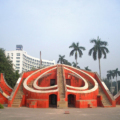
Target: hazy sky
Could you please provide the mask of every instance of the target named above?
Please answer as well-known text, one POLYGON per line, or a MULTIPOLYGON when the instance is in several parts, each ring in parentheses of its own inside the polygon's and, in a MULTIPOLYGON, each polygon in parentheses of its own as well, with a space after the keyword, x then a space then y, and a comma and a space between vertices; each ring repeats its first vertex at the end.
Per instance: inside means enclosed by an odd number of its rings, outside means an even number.
POLYGON ((79 66, 83 69, 87 66, 95 72, 95 71, 99 73, 98 62, 93 60, 92 56, 88 56, 88 50, 94 46, 90 42, 90 40, 98 36, 104 41, 108 41, 108 48, 110 52, 107 56, 107 59, 101 59, 102 78, 107 76, 106 75, 107 70, 112 70, 118 68, 120 69, 120 0, 0 0, 0 48, 3 48, 8 51, 16 49, 16 45, 21 44, 23 45, 23 49, 31 56, 39 58, 39 51, 42 51, 42 58, 48 60, 54 60, 57 62, 59 55, 64 55, 67 60, 71 62, 75 61, 74 56, 69 56, 71 49, 68 47, 74 42, 79 42, 80 46, 84 46, 87 50, 83 52, 83 57, 78 59, 79 66))

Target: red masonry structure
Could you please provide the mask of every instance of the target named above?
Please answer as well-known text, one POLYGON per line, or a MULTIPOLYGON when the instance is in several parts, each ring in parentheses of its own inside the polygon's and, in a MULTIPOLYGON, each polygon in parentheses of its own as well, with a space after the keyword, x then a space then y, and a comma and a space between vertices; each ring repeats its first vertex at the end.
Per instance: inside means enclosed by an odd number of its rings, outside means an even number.
MULTIPOLYGON (((116 103, 113 97, 106 86, 97 73, 91 72, 65 65, 57 64, 59 65, 50 66, 42 69, 38 69, 33 71, 24 72, 20 78, 18 80, 11 94, 5 93, 9 95, 8 102, 8 107, 18 107, 25 106, 31 108, 47 108, 51 107, 62 108, 72 107, 81 108, 91 108, 99 106, 104 107, 115 107, 116 103)), ((8 88, 5 85, 6 89, 8 88)), ((1 103, 5 103, 3 102, 0 101, 1 103)), ((0 96, 0 98, 4 98, 2 97, 0 96)), ((5 101, 5 99, 2 100, 5 101)))

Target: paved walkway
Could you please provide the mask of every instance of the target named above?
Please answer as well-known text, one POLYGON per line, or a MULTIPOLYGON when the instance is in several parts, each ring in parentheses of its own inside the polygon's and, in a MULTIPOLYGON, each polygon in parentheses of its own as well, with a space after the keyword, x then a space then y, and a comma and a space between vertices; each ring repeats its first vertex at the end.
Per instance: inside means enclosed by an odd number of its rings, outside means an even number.
POLYGON ((34 108, 36 109, 24 107, 18 108, 10 108, 6 107, 5 109, 0 109, 0 120, 120 120, 120 106, 115 107, 117 108, 94 108, 80 109, 76 108, 62 109, 58 109, 52 108, 44 109, 34 108), (69 114, 64 114, 65 111, 69 111, 69 114))

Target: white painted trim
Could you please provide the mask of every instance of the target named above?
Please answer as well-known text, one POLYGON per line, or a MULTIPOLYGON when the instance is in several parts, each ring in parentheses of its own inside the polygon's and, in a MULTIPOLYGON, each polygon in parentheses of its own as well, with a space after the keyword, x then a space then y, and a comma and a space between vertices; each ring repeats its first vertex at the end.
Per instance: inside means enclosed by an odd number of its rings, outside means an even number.
MULTIPOLYGON (((43 69, 46 69, 46 68, 40 69, 32 73, 31 75, 29 75, 25 80, 24 82, 23 85, 26 90, 30 91, 30 92, 34 92, 34 93, 50 93, 50 92, 57 92, 59 89, 56 89, 56 90, 47 90, 47 91, 40 91, 40 90, 39 91, 38 90, 35 90, 27 86, 27 81, 33 75, 43 70, 43 69)), ((49 67, 53 67, 53 66, 49 66, 49 67)), ((56 66, 55 64, 54 66, 56 66)), ((51 69, 49 71, 51 71, 51 69)), ((55 69, 56 67, 54 68, 55 69)), ((48 67, 47 67, 48 68, 48 67)), ((53 68, 52 68, 53 69, 53 68)))
MULTIPOLYGON (((65 65, 64 66, 71 68, 75 69, 85 74, 90 77, 93 81, 94 82, 94 86, 91 90, 81 91, 69 90, 67 89, 68 92, 79 93, 89 93, 93 92, 98 89, 98 84, 94 78, 85 72, 79 69, 77 69, 73 67, 65 65)), ((64 68, 65 68, 66 67, 64 67, 64 68)))
POLYGON ((63 68, 69 71, 70 71, 78 76, 84 81, 85 85, 82 87, 75 87, 68 85, 66 85, 67 87, 80 90, 84 90, 88 88, 88 84, 84 78, 75 72, 65 67, 63 68))
POLYGON ((19 84, 21 80, 21 77, 19 77, 17 81, 17 84, 19 84))
POLYGON ((117 99, 120 95, 120 89, 119 91, 114 97, 114 99, 117 99))
POLYGON ((5 98, 9 99, 10 95, 9 97, 4 91, 3 94, 0 90, 0 92, 5 98))
POLYGON ((57 67, 56 67, 54 68, 53 68, 45 72, 36 79, 33 84, 33 87, 39 90, 40 89, 48 89, 58 87, 58 85, 51 86, 47 87, 40 87, 37 85, 37 81, 44 75, 49 72, 55 69, 57 69, 57 67))
POLYGON ((107 90, 109 90, 104 82, 102 80, 102 83, 103 87, 107 90))

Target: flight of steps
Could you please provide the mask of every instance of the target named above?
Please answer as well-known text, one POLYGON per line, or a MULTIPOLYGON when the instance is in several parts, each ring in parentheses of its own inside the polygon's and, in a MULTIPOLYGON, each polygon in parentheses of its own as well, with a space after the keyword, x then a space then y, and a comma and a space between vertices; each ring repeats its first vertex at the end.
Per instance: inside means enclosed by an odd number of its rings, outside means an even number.
POLYGON ((12 107, 20 107, 21 102, 23 94, 24 94, 23 91, 23 81, 25 80, 23 80, 20 86, 14 99, 12 105, 12 107))
POLYGON ((104 107, 108 107, 112 105, 111 104, 108 99, 101 87, 100 85, 98 86, 99 90, 99 95, 103 96, 102 97, 102 103, 104 107))
POLYGON ((57 108, 66 108, 67 106, 67 102, 65 100, 65 90, 64 81, 63 74, 63 70, 62 66, 59 66, 57 70, 58 74, 58 80, 59 78, 58 84, 59 88, 60 100, 61 101, 59 101, 57 106, 59 107, 57 108))

